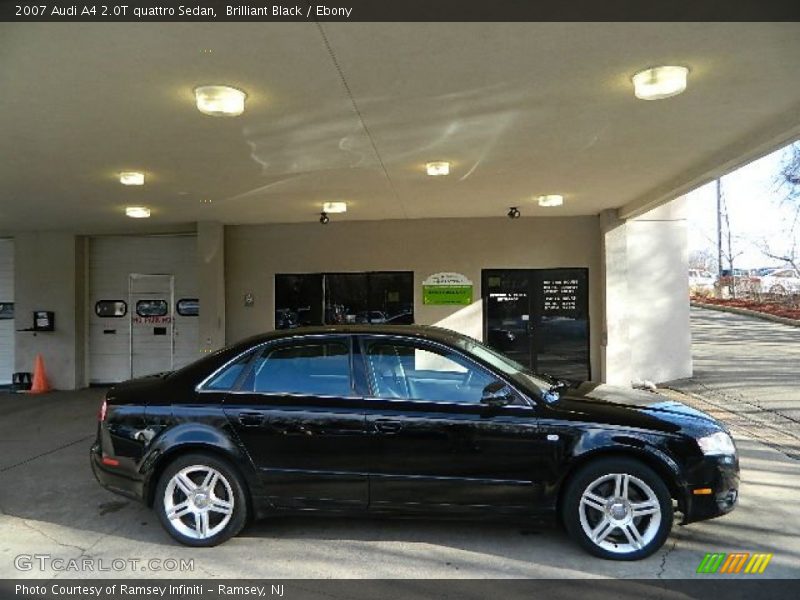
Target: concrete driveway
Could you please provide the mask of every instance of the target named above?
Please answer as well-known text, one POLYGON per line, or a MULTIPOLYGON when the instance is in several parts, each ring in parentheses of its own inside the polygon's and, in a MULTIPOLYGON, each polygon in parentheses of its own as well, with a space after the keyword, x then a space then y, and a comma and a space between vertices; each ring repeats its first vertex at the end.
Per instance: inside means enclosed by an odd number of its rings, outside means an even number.
POLYGON ((0 532, 0 578, 27 577, 94 577, 98 573, 34 569, 20 572, 14 565, 17 555, 43 554, 62 559, 93 557, 126 562, 123 570, 103 573, 103 577, 131 577, 392 578, 573 578, 596 577, 623 578, 694 578, 696 567, 706 552, 771 552, 775 554, 763 577, 800 577, 800 503, 796 502, 800 481, 800 464, 753 440, 738 439, 742 455, 743 481, 740 507, 726 518, 675 529, 663 550, 646 560, 632 563, 605 562, 585 554, 559 529, 533 529, 524 525, 464 522, 384 521, 342 519, 286 518, 256 524, 226 544, 213 549, 189 549, 175 544, 162 530, 154 515, 147 508, 102 490, 93 479, 88 463, 88 449, 95 430, 95 415, 103 392, 99 390, 61 392, 35 397, 0 393, 0 532), (144 570, 126 565, 132 559, 194 559, 194 570, 183 572, 144 570))

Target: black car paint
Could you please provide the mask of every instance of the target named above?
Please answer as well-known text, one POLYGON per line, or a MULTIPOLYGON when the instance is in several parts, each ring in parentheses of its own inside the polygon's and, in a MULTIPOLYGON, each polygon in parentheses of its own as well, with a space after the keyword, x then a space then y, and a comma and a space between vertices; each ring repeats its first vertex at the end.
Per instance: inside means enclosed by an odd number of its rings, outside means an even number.
POLYGON ((279 331, 249 339, 200 360, 179 371, 142 378, 117 385, 107 393, 108 410, 91 451, 93 469, 99 481, 109 489, 151 503, 159 475, 173 457, 190 450, 203 450, 227 458, 240 471, 248 486, 255 515, 261 517, 278 512, 316 511, 457 516, 549 516, 557 510, 564 483, 577 467, 598 456, 621 455, 638 457, 663 476, 687 523, 722 515, 735 507, 739 478, 737 457, 703 456, 695 439, 725 428, 703 413, 646 392, 609 391, 590 383, 562 390, 558 401, 546 401, 536 387, 523 385, 524 379, 498 377, 515 390, 517 401, 505 407, 372 399, 358 340, 366 336, 410 337, 462 351, 462 338, 443 329, 417 326, 334 326, 279 331), (249 349, 300 336, 352 339, 352 396, 335 398, 200 391, 197 386, 208 376, 249 349), (690 493, 698 487, 711 487, 714 494, 698 496, 690 493), (105 464, 105 457, 119 464, 105 464))

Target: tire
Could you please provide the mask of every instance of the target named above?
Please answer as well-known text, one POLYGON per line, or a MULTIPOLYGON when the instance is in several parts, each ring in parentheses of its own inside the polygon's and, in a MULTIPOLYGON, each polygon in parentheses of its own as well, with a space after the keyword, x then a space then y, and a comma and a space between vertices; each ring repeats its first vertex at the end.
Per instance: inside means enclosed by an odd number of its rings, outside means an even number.
POLYGON ((591 554, 606 559, 628 561, 643 559, 657 551, 665 542, 672 528, 673 518, 672 500, 667 485, 652 469, 635 459, 610 457, 596 460, 579 469, 567 484, 563 498, 562 509, 563 522, 570 536, 591 554))
POLYGON ((238 472, 228 462, 209 454, 194 453, 178 457, 164 469, 155 491, 154 507, 165 530, 176 540, 184 545, 196 547, 208 547, 217 545, 238 534, 245 525, 248 515, 247 501, 244 482, 238 472))

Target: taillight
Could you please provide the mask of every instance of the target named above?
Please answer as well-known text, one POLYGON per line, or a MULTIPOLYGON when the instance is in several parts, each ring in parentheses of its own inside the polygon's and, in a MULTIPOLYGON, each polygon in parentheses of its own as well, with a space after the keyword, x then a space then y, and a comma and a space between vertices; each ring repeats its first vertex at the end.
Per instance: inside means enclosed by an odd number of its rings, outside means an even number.
POLYGON ((98 421, 103 422, 106 420, 107 412, 107 403, 106 399, 104 399, 98 412, 98 421))

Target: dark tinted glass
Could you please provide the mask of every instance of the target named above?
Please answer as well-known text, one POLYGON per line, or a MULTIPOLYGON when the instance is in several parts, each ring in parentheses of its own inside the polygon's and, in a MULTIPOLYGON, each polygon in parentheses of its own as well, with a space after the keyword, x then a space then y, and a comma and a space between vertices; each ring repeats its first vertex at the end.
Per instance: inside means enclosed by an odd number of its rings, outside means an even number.
POLYGON ((310 325, 322 325, 322 274, 275 274, 275 329, 287 329, 310 325))
POLYGON ((320 343, 286 346, 268 349, 255 365, 244 387, 257 392, 294 394, 314 396, 329 396, 342 397, 351 395, 351 385, 348 347, 344 343, 336 342, 320 343))
POLYGON ((181 316, 199 316, 199 300, 196 298, 181 298, 176 304, 177 313, 181 316))
POLYGON ((124 317, 127 313, 127 302, 120 300, 100 300, 95 305, 95 312, 98 317, 124 317))
POLYGON ((232 389, 244 369, 252 356, 252 352, 226 367, 204 385, 202 389, 219 391, 223 391, 232 389))
POLYGON ((168 314, 168 305, 166 301, 162 300, 138 300, 136 306, 136 314, 141 317, 156 316, 164 316, 168 314))
POLYGON ((0 320, 6 320, 14 318, 14 302, 0 302, 0 320))

